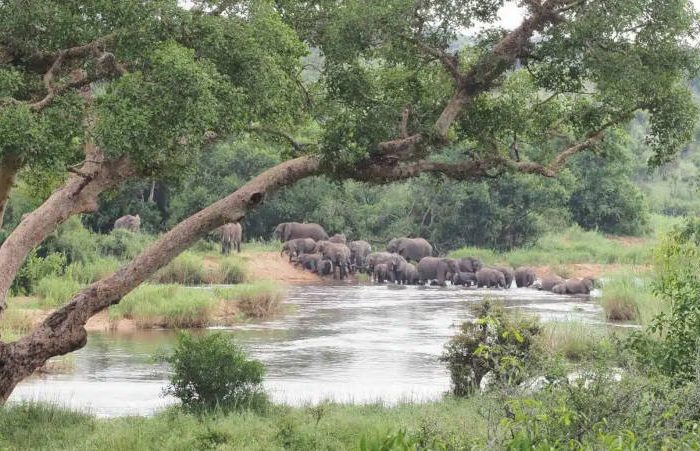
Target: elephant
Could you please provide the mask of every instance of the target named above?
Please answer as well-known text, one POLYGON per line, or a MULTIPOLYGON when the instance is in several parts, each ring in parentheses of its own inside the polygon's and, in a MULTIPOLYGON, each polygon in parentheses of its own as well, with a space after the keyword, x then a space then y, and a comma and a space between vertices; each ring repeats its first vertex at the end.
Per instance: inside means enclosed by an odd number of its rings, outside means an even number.
POLYGON ((475 274, 476 273, 472 272, 459 271, 453 275, 452 281, 453 285, 460 285, 467 286, 476 285, 477 279, 475 274))
POLYGON ((389 272, 389 268, 388 264, 384 263, 380 263, 375 266, 372 275, 374 281, 378 283, 383 283, 388 280, 389 272))
POLYGON ((353 270, 358 270, 365 269, 366 265, 367 258, 372 251, 371 245, 367 241, 360 240, 356 241, 351 241, 348 246, 351 252, 351 265, 353 268, 353 270))
POLYGON ((331 237, 327 240, 333 243, 346 244, 347 242, 346 236, 343 234, 336 234, 331 237))
POLYGON ((289 223, 280 223, 274 230, 274 236, 284 242, 292 239, 303 238, 310 238, 316 241, 328 240, 328 235, 320 224, 310 223, 287 222, 289 223))
POLYGON ((322 254, 318 253, 312 254, 304 254, 300 256, 297 263, 302 265, 303 268, 315 273, 322 275, 328 275, 333 273, 333 265, 331 261, 327 259, 324 259, 322 254))
POLYGON ((594 281, 589 278, 585 278, 581 279, 567 279, 564 283, 566 291, 566 294, 589 294, 592 290, 594 286, 594 281))
POLYGON ((562 282, 552 287, 551 292, 556 293, 554 294, 559 294, 564 295, 562 294, 567 294, 566 283, 567 282, 562 282))
POLYGON ((324 258, 330 260, 333 264, 333 272, 335 278, 335 270, 338 269, 340 274, 339 275, 341 280, 347 276, 350 268, 350 257, 351 253, 349 248, 345 244, 337 243, 333 243, 329 241, 319 241, 316 245, 315 252, 318 252, 322 254, 324 258))
POLYGON ((439 285, 444 286, 446 280, 451 279, 453 274, 458 273, 458 261, 450 258, 424 257, 418 262, 417 269, 422 283, 429 283, 433 280, 436 280, 439 285))
POLYGON ((397 270, 401 264, 406 262, 404 258, 397 254, 386 252, 373 252, 367 258, 367 269, 369 273, 373 273, 375 265, 384 263, 388 265, 389 280, 393 282, 397 280, 397 270))
POLYGON ((422 258, 432 256, 433 254, 433 247, 428 241, 422 238, 395 238, 390 241, 387 246, 387 252, 399 254, 408 261, 412 261, 419 262, 422 258))
POLYGON ((462 272, 468 272, 475 273, 479 270, 482 269, 483 265, 481 261, 475 258, 471 257, 467 257, 459 260, 459 270, 462 272))
POLYGON ((130 215, 126 215, 119 218, 115 221, 113 229, 125 229, 133 233, 138 233, 140 229, 141 221, 140 216, 138 214, 134 216, 130 215))
POLYGON ((557 275, 553 275, 551 276, 542 278, 537 281, 532 285, 541 290, 552 291, 553 287, 559 284, 564 282, 563 278, 557 275))
POLYGON ((476 272, 475 276, 477 280, 477 287, 498 288, 506 288, 506 282, 504 274, 500 271, 492 268, 483 268, 476 272))
POLYGON ((407 285, 414 285, 418 284, 419 280, 419 275, 416 266, 411 263, 407 262, 404 269, 403 274, 403 283, 407 285))
POLYGON ((525 287, 529 287, 533 285, 536 279, 536 275, 534 269, 530 267, 520 267, 515 270, 514 276, 515 276, 516 285, 518 288, 525 287))
POLYGON ((507 289, 511 288, 514 277, 514 273, 513 269, 509 267, 495 266, 490 269, 494 269, 500 272, 504 275, 505 283, 504 289, 505 288, 507 289))
POLYGON ((316 247, 316 243, 313 239, 309 238, 300 238, 287 241, 283 244, 280 254, 281 257, 285 252, 289 255, 289 261, 291 262, 293 257, 298 257, 303 254, 313 253, 316 247))
POLYGON ((232 247, 235 247, 236 251, 240 254, 242 237, 242 228, 239 222, 227 223, 217 229, 217 233, 219 236, 221 243, 221 253, 227 256, 230 252, 232 247))

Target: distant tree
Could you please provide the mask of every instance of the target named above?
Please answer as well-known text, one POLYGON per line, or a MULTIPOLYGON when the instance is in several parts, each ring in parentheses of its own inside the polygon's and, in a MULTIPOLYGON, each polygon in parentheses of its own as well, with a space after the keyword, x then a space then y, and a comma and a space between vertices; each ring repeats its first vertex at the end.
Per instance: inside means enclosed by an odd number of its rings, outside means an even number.
MULTIPOLYGON (((262 173, 231 194, 180 222, 142 253, 113 274, 79 291, 68 304, 51 313, 32 333, 12 343, 0 343, 0 400, 6 400, 16 385, 51 357, 83 347, 88 337, 84 325, 91 316, 115 303, 206 233, 227 222, 238 221, 271 192, 317 174, 382 183, 408 179, 423 173, 441 174, 457 180, 476 180, 512 172, 555 177, 574 155, 597 149, 609 131, 623 127, 639 109, 650 112, 649 144, 654 165, 669 160, 691 136, 697 113, 687 88, 687 78, 699 68, 695 43, 699 18, 688 0, 522 0, 525 16, 519 26, 509 32, 492 26, 503 0, 290 1, 197 1, 191 10, 181 9, 175 0, 74 1, 12 0, 0 3, 0 55, 2 156, 30 155, 28 148, 57 163, 66 181, 14 229, 0 248, 0 313, 6 309, 5 295, 26 256, 69 216, 95 210, 99 194, 135 178, 164 179, 181 177, 211 141, 248 130, 289 145, 288 159, 262 173), (301 81, 301 57, 307 50, 302 38, 321 50, 325 63, 317 83, 308 87, 301 81), (76 166, 69 146, 42 146, 28 138, 43 135, 42 123, 83 146, 83 162, 76 166), (459 54, 448 49, 458 33, 478 22, 488 24, 459 54), (65 115, 43 119, 36 107, 65 104, 56 111, 76 111, 77 118, 64 125, 65 115), (295 135, 312 121, 320 127, 317 141, 295 135), (442 152, 458 145, 465 151, 459 162, 442 158, 442 152)), ((2 171, 11 172, 12 166, 5 161, 2 171)))

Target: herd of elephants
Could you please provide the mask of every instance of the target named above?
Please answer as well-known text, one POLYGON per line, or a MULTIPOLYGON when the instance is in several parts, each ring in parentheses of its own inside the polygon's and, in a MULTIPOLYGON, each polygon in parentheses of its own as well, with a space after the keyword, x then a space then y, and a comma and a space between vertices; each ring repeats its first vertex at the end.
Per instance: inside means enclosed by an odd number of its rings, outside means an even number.
MULTIPOLYGON (((372 247, 366 240, 347 241, 344 234, 336 234, 330 237, 321 225, 313 223, 286 222, 278 225, 274 231, 274 237, 283 241, 281 253, 289 255, 289 261, 321 276, 330 275, 344 279, 351 273, 362 272, 368 274, 373 282, 413 285, 421 284, 428 285, 436 284, 444 286, 448 280, 455 285, 511 289, 513 282, 519 287, 531 287, 559 294, 589 294, 595 282, 589 278, 573 278, 567 279, 554 275, 539 278, 532 267, 513 268, 501 266, 486 266, 480 260, 471 257, 456 259, 435 256, 432 245, 425 238, 395 238, 390 241, 383 252, 373 252, 372 247)), ((240 253, 242 237, 242 229, 240 223, 228 223, 217 229, 216 234, 220 240, 223 254, 228 254, 233 247, 240 253)), ((139 216, 125 216, 115 221, 115 228, 124 228, 136 232, 140 224, 139 216)))

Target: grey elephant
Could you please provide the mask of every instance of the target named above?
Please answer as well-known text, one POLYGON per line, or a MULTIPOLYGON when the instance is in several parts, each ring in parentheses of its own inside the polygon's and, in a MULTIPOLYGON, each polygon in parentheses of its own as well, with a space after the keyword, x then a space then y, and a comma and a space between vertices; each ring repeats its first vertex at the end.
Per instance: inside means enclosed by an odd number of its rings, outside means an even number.
POLYGON ((284 242, 292 239, 303 238, 310 238, 316 241, 328 240, 328 235, 321 225, 313 223, 308 223, 288 222, 279 224, 275 229, 273 234, 275 238, 279 239, 284 242))
POLYGON ((503 266, 494 266, 490 268, 497 270, 497 271, 501 272, 504 276, 505 282, 505 287, 503 287, 507 289, 511 288, 513 280, 514 280, 514 272, 512 268, 511 267, 503 266))
POLYGON ((403 283, 407 285, 415 285, 419 283, 420 278, 416 266, 411 263, 407 262, 403 271, 403 283))
POLYGON ((374 267, 378 264, 387 264, 388 268, 388 277, 391 282, 395 282, 397 279, 397 270, 405 259, 398 254, 386 252, 372 252, 367 258, 367 269, 370 274, 374 272, 374 267))
POLYGON ((566 289, 566 284, 567 283, 563 282, 552 287, 551 292, 553 293, 562 295, 567 294, 566 289))
POLYGON ((331 261, 327 259, 324 259, 322 254, 318 253, 312 254, 302 254, 296 263, 302 265, 303 268, 320 275, 328 275, 333 273, 333 265, 331 261))
POLYGON ((483 268, 483 265, 481 261, 475 258, 471 257, 467 257, 459 260, 459 270, 462 272, 468 272, 475 273, 479 270, 483 268))
POLYGON ((353 270, 364 270, 366 267, 366 263, 367 257, 371 254, 372 250, 371 245, 367 241, 361 240, 351 241, 348 245, 351 252, 351 265, 353 268, 353 270))
POLYGON ((418 263, 417 268, 420 278, 421 283, 429 283, 434 280, 440 285, 444 286, 446 280, 451 280, 453 274, 457 273, 459 269, 457 260, 449 258, 429 257, 424 257, 418 263))
POLYGON ((566 294, 589 294, 593 289, 594 285, 594 281, 589 278, 585 278, 581 279, 567 279, 563 284, 565 287, 566 294))
POLYGON ((285 253, 289 255, 289 261, 291 262, 293 258, 298 258, 300 255, 305 254, 313 253, 316 247, 316 243, 313 239, 309 238, 297 238, 284 242, 280 253, 280 257, 285 253))
POLYGON ((477 280, 476 276, 474 272, 469 272, 459 271, 453 275, 452 281, 453 285, 471 286, 477 284, 477 280))
POLYGON ((141 221, 140 217, 137 213, 137 215, 126 215, 119 218, 115 221, 113 229, 125 229, 133 233, 138 233, 140 229, 141 221))
POLYGON ((343 244, 347 244, 347 240, 345 235, 343 234, 335 234, 328 239, 328 241, 335 243, 343 244))
POLYGON ((385 263, 381 263, 376 265, 375 266, 372 275, 373 281, 380 283, 385 283, 386 281, 390 281, 389 274, 389 265, 385 263))
POLYGON ((336 268, 339 272, 339 275, 341 280, 345 278, 348 275, 350 267, 350 249, 345 244, 337 243, 333 243, 329 241, 319 241, 316 245, 315 252, 321 253, 325 259, 329 260, 333 263, 334 277, 336 276, 336 268))
POLYGON ((422 238, 404 238, 394 238, 387 244, 387 251, 391 253, 396 253, 402 256, 408 261, 412 261, 419 262, 422 258, 432 256, 433 254, 433 247, 428 241, 422 238))
POLYGON ((566 281, 561 277, 557 275, 551 275, 553 276, 544 277, 540 279, 535 281, 533 285, 538 289, 547 291, 551 291, 557 285, 566 281))
POLYGON ((533 268, 529 267, 520 267, 515 270, 514 275, 517 288, 525 287, 529 287, 533 285, 536 279, 536 274, 533 268))
POLYGON ((506 284, 505 276, 502 272, 492 268, 482 268, 481 270, 477 271, 475 275, 477 280, 477 287, 498 288, 505 288, 506 284))
POLYGON ((234 223, 227 223, 217 229, 216 231, 221 243, 221 253, 224 255, 228 255, 233 247, 240 254, 242 237, 242 228, 239 222, 234 223))

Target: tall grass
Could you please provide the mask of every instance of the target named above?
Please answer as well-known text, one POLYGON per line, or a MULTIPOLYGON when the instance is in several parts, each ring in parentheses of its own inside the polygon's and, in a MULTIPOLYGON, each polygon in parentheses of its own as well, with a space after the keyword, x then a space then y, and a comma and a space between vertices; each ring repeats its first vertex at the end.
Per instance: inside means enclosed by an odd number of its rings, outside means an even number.
POLYGON ((231 284, 240 283, 247 279, 244 260, 236 256, 230 256, 222 259, 207 257, 189 252, 184 252, 156 274, 153 278, 154 283, 177 283, 187 285, 218 284, 231 284))
POLYGON ((587 360, 592 360, 601 349, 608 336, 607 332, 605 329, 574 321, 566 321, 564 322, 550 322, 544 323, 540 337, 544 349, 549 353, 554 355, 559 354, 571 361, 576 362, 587 360))
POLYGON ((120 267, 120 263, 116 258, 108 257, 103 258, 98 258, 89 263, 75 262, 67 266, 65 272, 65 276, 81 284, 89 284, 99 280, 115 272, 120 267))
POLYGON ((67 277, 50 276, 42 279, 38 282, 35 292, 39 300, 39 306, 46 308, 51 308, 61 306, 71 299, 81 288, 81 284, 67 277))
POLYGON ((602 295, 600 302, 604 310, 607 319, 611 321, 633 321, 645 325, 666 308, 663 302, 652 293, 652 280, 649 273, 627 270, 628 271, 611 274, 604 284, 602 290, 602 295))
POLYGON ((218 288, 214 289, 214 294, 219 298, 228 301, 237 301, 238 308, 244 314, 249 317, 258 318, 265 318, 273 316, 279 312, 285 295, 284 291, 281 285, 272 281, 257 281, 252 283, 237 285, 232 287, 218 288))
POLYGON ((118 304, 110 308, 109 316, 112 321, 123 318, 133 319, 138 327, 144 328, 157 327, 177 328, 200 327, 208 325, 216 310, 217 302, 212 292, 198 289, 190 289, 176 285, 156 285, 144 284, 128 295, 118 304))
POLYGON ((34 321, 32 315, 28 312, 22 309, 15 307, 11 301, 8 307, 0 318, 0 336, 3 341, 7 342, 15 340, 28 333, 32 330, 34 321))
POLYGON ((488 249, 466 247, 452 252, 450 256, 456 258, 471 256, 479 258, 486 262, 508 264, 514 267, 526 265, 557 265, 577 263, 589 263, 612 264, 616 263, 633 264, 647 264, 650 258, 651 243, 647 242, 626 244, 594 231, 584 231, 579 227, 573 226, 563 232, 546 234, 542 237, 532 246, 501 253, 488 249))

